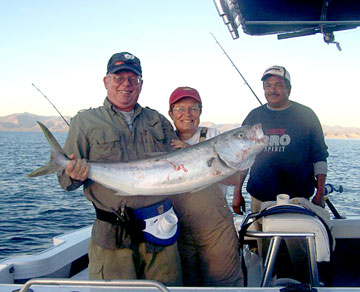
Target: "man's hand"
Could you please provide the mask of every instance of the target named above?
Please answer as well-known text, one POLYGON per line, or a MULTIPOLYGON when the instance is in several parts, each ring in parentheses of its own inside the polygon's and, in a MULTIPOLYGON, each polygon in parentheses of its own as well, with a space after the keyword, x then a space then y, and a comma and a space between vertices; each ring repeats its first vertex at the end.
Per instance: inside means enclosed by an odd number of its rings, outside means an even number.
POLYGON ((90 166, 87 162, 86 159, 75 159, 75 156, 76 155, 72 154, 68 157, 72 160, 66 165, 65 172, 68 176, 69 176, 74 180, 83 181, 87 179, 90 170, 90 166))
POLYGON ((237 185, 238 186, 235 186, 233 198, 232 205, 233 211, 237 214, 242 215, 244 211, 245 213, 246 211, 245 201, 244 199, 241 192, 241 186, 237 185))

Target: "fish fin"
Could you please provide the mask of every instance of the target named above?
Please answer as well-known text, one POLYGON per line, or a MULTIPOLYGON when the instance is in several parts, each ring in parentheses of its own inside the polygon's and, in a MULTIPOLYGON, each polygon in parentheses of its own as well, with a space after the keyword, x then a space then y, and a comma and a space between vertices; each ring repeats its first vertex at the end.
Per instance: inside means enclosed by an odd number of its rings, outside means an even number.
POLYGON ((56 158, 59 156, 67 157, 60 145, 47 127, 40 122, 38 120, 37 124, 38 123, 49 144, 51 148, 51 155, 50 160, 48 164, 35 170, 26 176, 31 177, 35 177, 44 175, 59 171, 64 169, 65 168, 61 166, 56 163, 56 158))
POLYGON ((35 170, 26 176, 29 177, 35 177, 44 175, 59 171, 63 170, 63 167, 59 166, 55 164, 50 164, 50 163, 46 165, 35 170))

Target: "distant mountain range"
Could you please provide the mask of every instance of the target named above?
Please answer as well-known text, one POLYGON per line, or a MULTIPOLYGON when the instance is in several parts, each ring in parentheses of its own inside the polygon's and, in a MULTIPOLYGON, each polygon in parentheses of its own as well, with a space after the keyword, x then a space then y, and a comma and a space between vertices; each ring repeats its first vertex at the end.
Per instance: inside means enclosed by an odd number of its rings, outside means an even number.
MULTIPOLYGON (((51 131, 56 132, 64 132, 68 131, 68 126, 60 116, 41 116, 28 113, 17 113, 6 116, 0 117, 0 131, 24 132, 37 131, 41 131, 36 121, 39 121, 47 126, 51 131)), ((65 116, 64 118, 69 122, 71 117, 65 116)))
MULTIPOLYGON (((68 126, 61 117, 57 116, 41 116, 28 113, 18 113, 11 115, 0 117, 0 131, 22 132, 29 131, 41 131, 36 122, 39 121, 46 125, 52 132, 68 132, 68 126)), ((353 139, 360 139, 360 128, 352 127, 329 126, 323 125, 323 130, 326 138, 333 138, 344 139, 348 138, 353 139)), ((240 126, 242 124, 215 124, 211 122, 204 122, 200 124, 203 126, 218 128, 222 132, 235 128, 240 126)), ((69 122, 71 118, 68 116, 63 117, 69 122)))

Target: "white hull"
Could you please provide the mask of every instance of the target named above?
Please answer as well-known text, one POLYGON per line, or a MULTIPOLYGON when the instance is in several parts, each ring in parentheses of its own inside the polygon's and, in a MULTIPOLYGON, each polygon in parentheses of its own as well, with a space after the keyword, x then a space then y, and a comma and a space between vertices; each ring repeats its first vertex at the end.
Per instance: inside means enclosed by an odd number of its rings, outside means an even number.
MULTIPOLYGON (((167 289, 171 291, 278 291, 284 287, 268 287, 256 288, 252 287, 236 288, 206 288, 164 287, 159 283, 151 281, 105 281, 107 286, 98 287, 99 281, 89 281, 87 277, 87 253, 91 230, 90 226, 54 238, 54 246, 42 252, 33 255, 8 258, 0 261, 0 292, 11 291, 21 288, 28 280, 40 278, 48 283, 36 284, 31 284, 31 289, 37 292, 44 291, 61 292, 74 291, 114 291, 113 285, 118 285, 117 291, 129 291, 131 285, 131 291, 163 291, 167 289), (72 281, 74 282, 52 285, 50 283, 54 277, 58 281, 72 281)), ((360 286, 360 268, 357 261, 360 256, 360 216, 349 216, 345 219, 331 219, 334 224, 333 233, 336 240, 336 248, 331 261, 330 274, 325 276, 333 283, 332 287, 315 287, 319 291, 360 291, 356 286, 360 286)))

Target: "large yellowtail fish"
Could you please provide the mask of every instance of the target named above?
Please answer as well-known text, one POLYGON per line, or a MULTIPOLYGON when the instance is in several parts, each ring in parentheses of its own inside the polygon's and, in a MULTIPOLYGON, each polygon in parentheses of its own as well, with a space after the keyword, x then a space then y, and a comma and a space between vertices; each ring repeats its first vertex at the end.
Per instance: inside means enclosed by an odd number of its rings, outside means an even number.
MULTIPOLYGON (((213 138, 186 148, 177 150, 151 158, 128 162, 105 163, 89 162, 90 168, 88 178, 116 191, 118 195, 126 196, 135 195, 169 195, 195 191, 219 182, 240 170, 251 168, 257 154, 263 150, 266 146, 263 132, 260 124, 252 126, 245 126, 225 132, 213 138)), ((38 122, 51 147, 51 156, 49 164, 34 171, 27 176, 32 177, 44 175, 65 169, 66 165, 70 161, 59 144, 49 130, 42 124, 38 122)))

